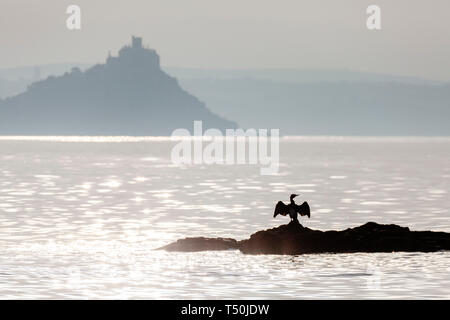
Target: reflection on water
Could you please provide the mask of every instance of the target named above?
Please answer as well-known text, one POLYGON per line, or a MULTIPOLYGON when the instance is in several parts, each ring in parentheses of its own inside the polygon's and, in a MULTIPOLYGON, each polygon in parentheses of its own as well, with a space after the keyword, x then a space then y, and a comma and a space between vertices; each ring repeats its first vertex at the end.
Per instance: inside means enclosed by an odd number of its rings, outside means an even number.
POLYGON ((285 298, 450 298, 450 253, 328 254, 296 256, 246 256, 238 252, 170 253, 152 250, 175 239, 187 236, 223 236, 241 239, 256 231, 285 223, 287 219, 273 220, 272 207, 279 200, 287 201, 290 193, 300 193, 299 201, 307 200, 311 204, 312 217, 303 224, 316 229, 343 229, 371 221, 406 225, 414 229, 430 229, 450 232, 450 138, 286 138, 280 144, 280 175, 262 177, 257 166, 206 165, 175 167, 170 160, 171 141, 166 138, 118 138, 106 137, 9 139, 2 137, 0 144, 0 298, 285 298))

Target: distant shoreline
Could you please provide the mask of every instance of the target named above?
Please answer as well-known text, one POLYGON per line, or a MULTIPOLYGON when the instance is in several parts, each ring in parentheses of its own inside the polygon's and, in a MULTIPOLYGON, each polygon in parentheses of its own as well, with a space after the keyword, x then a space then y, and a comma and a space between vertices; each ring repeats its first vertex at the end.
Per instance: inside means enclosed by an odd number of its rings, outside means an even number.
MULTIPOLYGON (((54 135, 50 136, 46 135, 36 135, 32 136, 26 135, 0 135, 0 141, 27 141, 50 142, 154 142, 177 141, 181 139, 181 137, 162 136, 134 136, 114 135, 102 136, 80 135, 54 135)), ((281 141, 290 142, 288 141, 317 142, 390 142, 394 143, 411 142, 450 142, 450 136, 337 136, 289 136, 280 136, 281 141)), ((190 139, 196 139, 196 137, 192 137, 190 139)))

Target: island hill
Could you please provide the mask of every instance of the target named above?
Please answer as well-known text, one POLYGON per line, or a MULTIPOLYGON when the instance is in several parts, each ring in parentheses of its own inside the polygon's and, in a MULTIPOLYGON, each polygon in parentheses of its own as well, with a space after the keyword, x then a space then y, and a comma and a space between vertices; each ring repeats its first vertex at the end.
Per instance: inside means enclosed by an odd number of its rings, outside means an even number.
POLYGON ((160 66, 160 59, 156 51, 142 47, 142 38, 133 37, 131 46, 121 48, 117 57, 109 56, 104 64, 98 64, 83 72, 79 69, 75 68, 61 76, 55 77, 51 76, 44 80, 34 83, 23 93, 0 101, 0 134, 7 135, 170 135, 175 128, 192 128, 194 120, 203 120, 203 129, 216 128, 221 130, 237 128, 237 124, 213 113, 198 99, 181 88, 177 80, 164 72, 160 66))
POLYGON ((366 252, 393 252, 397 251, 414 252, 434 252, 444 250, 450 250, 450 233, 425 231, 412 231, 408 228, 395 225, 385 225, 369 222, 361 226, 340 231, 325 231, 313 230, 303 226, 297 222, 290 222, 289 224, 266 230, 257 232, 251 235, 249 239, 239 241, 229 238, 213 238, 197 237, 181 239, 158 249, 170 251, 188 252, 218 250, 238 250, 246 254, 288 254, 293 255, 319 253, 343 253, 366 252))

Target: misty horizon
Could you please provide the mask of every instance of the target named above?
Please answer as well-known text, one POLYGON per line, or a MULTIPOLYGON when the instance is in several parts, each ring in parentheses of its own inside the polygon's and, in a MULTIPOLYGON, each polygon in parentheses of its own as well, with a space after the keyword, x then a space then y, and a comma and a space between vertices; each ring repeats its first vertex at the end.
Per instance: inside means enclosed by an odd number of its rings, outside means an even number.
MULTIPOLYGON (((446 84, 450 82, 450 80, 438 80, 426 77, 415 76, 381 72, 343 68, 306 68, 272 67, 252 67, 254 68, 236 67, 225 68, 215 67, 202 68, 197 67, 172 65, 167 65, 161 64, 161 68, 171 71, 189 72, 198 73, 198 76, 203 76, 207 77, 208 73, 223 72, 262 72, 267 71, 271 72, 275 71, 288 72, 302 72, 306 73, 313 72, 322 73, 327 72, 350 73, 364 75, 370 75, 393 78, 393 81, 424 81, 435 84, 446 84)), ((17 73, 26 72, 26 69, 39 68, 46 68, 59 67, 65 71, 70 71, 71 66, 78 67, 83 70, 103 62, 74 62, 69 61, 65 62, 40 64, 27 64, 14 66, 10 67, 0 68, 0 78, 7 79, 10 77, 2 75, 9 73, 17 73)), ((319 81, 316 78, 309 81, 319 81)), ((342 81, 350 81, 344 78, 342 81)), ((335 79, 332 81, 341 81, 338 79, 335 79)))
POLYGON ((252 70, 234 71, 210 71, 176 68, 162 68, 158 52, 148 47, 141 37, 132 36, 132 43, 123 46, 115 56, 109 52, 105 62, 81 69, 74 64, 70 71, 49 67, 46 76, 42 76, 41 67, 18 69, 17 81, 4 81, 0 70, 0 99, 1 114, 1 133, 11 135, 128 135, 136 136, 155 135, 170 135, 174 129, 191 127, 194 120, 205 120, 207 128, 232 129, 238 126, 245 128, 279 128, 281 135, 409 136, 445 136, 450 134, 447 122, 449 94, 448 84, 417 79, 347 71, 252 70), (32 79, 25 80, 20 75, 21 70, 31 71, 32 79))
POLYGON ((2 50, 1 69, 27 65, 41 65, 71 61, 84 64, 98 63, 100 58, 110 50, 115 53, 132 34, 146 38, 149 46, 158 50, 163 58, 162 65, 185 68, 206 69, 251 69, 350 70, 421 78, 439 81, 450 81, 449 69, 450 41, 448 35, 449 27, 446 14, 450 9, 448 1, 436 0, 431 7, 421 0, 392 2, 385 0, 376 1, 382 10, 382 29, 374 32, 368 31, 365 25, 367 3, 355 0, 340 2, 326 1, 319 4, 313 1, 293 2, 285 0, 275 3, 250 0, 246 2, 231 1, 212 4, 204 0, 193 0, 188 3, 178 2, 172 4, 154 0, 143 4, 132 1, 128 5, 120 4, 111 5, 106 1, 98 1, 94 4, 89 1, 81 0, 76 3, 82 8, 83 24, 81 31, 71 32, 65 28, 66 10, 68 3, 44 1, 34 3, 5 0, 0 6, 0 16, 4 29, 9 31, 0 38, 2 50), (108 8, 108 15, 104 15, 103 8, 108 8), (206 9, 209 15, 201 14, 206 9))

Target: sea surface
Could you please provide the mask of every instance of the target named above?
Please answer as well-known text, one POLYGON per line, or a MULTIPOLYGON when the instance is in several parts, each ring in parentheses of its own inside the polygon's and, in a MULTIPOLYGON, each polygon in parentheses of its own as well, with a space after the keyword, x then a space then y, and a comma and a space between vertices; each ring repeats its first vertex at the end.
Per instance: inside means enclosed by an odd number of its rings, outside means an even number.
POLYGON ((280 174, 271 176, 260 175, 260 165, 176 165, 171 160, 171 151, 175 143, 168 138, 94 137, 0 137, 0 298, 45 299, 85 298, 152 299, 293 299, 340 298, 347 299, 450 298, 450 252, 424 253, 385 253, 323 254, 292 256, 264 255, 244 255, 237 251, 190 253, 169 253, 154 249, 186 236, 219 236, 245 239, 255 232, 289 222, 287 217, 273 218, 273 207, 278 200, 288 201, 290 193, 299 193, 298 202, 308 201, 312 211, 312 218, 301 217, 300 222, 307 227, 323 230, 354 227, 370 221, 407 226, 414 230, 450 231, 450 138, 415 138, 289 137, 280 139, 280 174))

